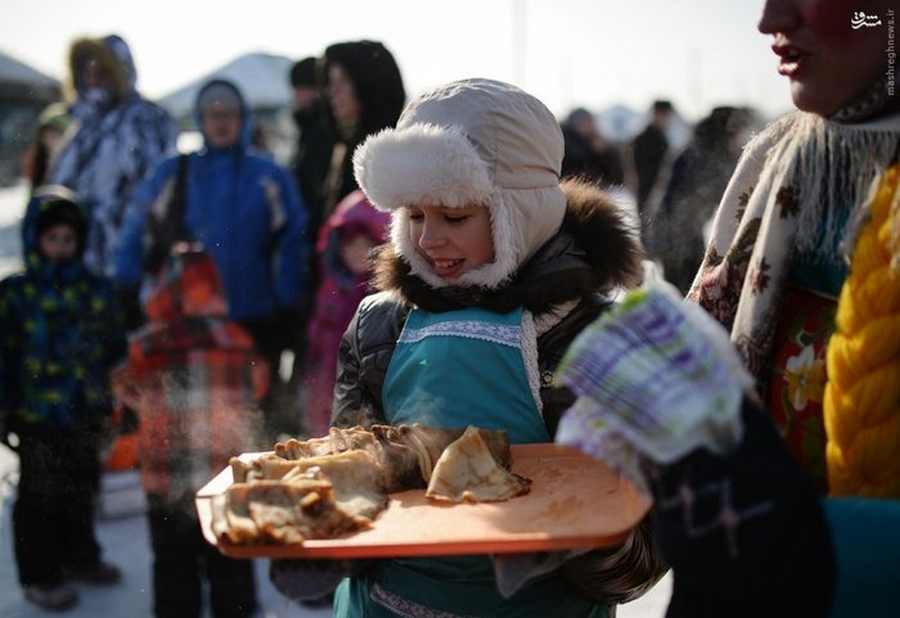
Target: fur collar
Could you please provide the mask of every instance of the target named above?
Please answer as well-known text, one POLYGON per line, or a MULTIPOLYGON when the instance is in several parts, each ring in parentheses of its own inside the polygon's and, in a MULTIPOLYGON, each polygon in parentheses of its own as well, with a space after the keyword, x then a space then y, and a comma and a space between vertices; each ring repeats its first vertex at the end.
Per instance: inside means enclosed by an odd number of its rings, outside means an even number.
POLYGON ((506 313, 520 306, 539 316, 559 304, 610 291, 617 287, 631 287, 640 283, 642 250, 620 207, 613 203, 607 194, 595 186, 579 180, 568 180, 561 185, 567 200, 566 214, 559 231, 548 241, 514 274, 509 283, 497 289, 478 287, 448 287, 437 289, 411 273, 409 266, 389 243, 376 251, 373 287, 378 290, 395 292, 403 300, 429 311, 438 312, 476 306, 506 313))

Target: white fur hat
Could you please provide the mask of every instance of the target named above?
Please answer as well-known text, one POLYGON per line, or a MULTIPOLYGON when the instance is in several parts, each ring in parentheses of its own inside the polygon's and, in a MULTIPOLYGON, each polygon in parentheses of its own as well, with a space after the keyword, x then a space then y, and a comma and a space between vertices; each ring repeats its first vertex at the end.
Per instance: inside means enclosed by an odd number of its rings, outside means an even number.
POLYGON ((408 212, 404 205, 437 205, 448 207, 483 205, 490 209, 495 260, 463 274, 453 285, 497 287, 560 229, 567 202, 558 184, 564 149, 562 133, 554 116, 538 99, 511 85, 487 79, 469 79, 444 85, 418 97, 407 106, 395 127, 370 136, 353 154, 356 181, 376 208, 392 213, 391 239, 397 253, 410 264, 412 271, 435 288, 451 284, 434 274, 412 245, 408 233, 408 212))

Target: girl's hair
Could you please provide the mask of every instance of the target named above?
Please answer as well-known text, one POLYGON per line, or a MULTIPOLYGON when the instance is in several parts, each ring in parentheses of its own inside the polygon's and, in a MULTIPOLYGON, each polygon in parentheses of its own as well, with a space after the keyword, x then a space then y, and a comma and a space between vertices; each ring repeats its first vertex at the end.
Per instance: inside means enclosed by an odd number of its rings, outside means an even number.
POLYGON ((361 141, 366 136, 395 125, 404 107, 406 95, 399 68, 393 56, 382 43, 375 41, 364 40, 334 44, 325 49, 322 76, 323 85, 327 85, 329 69, 334 64, 341 66, 347 74, 352 83, 361 108, 361 116, 353 142, 361 141))

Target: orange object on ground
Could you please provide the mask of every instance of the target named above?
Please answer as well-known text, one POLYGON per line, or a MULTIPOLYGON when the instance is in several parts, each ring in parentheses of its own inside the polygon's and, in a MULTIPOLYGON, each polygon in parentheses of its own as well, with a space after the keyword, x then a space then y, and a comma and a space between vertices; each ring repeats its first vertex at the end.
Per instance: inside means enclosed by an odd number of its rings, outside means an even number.
POLYGON ((114 442, 104 464, 104 469, 108 471, 117 472, 133 469, 137 466, 139 458, 139 450, 138 437, 137 433, 120 435, 114 442))

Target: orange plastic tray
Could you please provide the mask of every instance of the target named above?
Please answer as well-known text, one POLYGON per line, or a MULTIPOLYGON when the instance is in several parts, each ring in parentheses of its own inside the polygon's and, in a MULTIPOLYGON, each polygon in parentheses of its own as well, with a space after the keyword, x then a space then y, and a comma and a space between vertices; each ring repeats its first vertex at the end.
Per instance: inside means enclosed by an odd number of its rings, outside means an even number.
MULTIPOLYGON (((622 541, 649 509, 649 502, 628 482, 606 466, 573 448, 550 444, 512 445, 512 470, 533 480, 530 493, 505 502, 473 504, 447 504, 427 500, 422 489, 391 494, 388 508, 379 515, 372 528, 333 539, 308 541, 290 545, 236 545, 219 541, 212 533, 210 499, 225 490, 232 482, 231 468, 226 468, 196 494, 196 505, 205 538, 225 555, 241 558, 361 558, 530 552, 608 546, 622 541)), ((241 457, 249 460, 259 454, 246 454, 241 457)))

